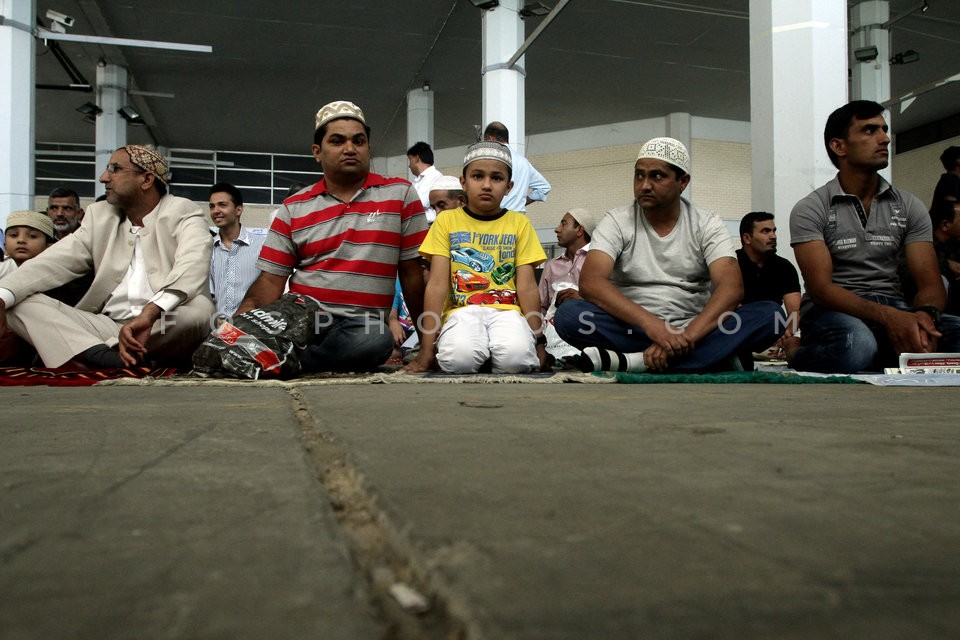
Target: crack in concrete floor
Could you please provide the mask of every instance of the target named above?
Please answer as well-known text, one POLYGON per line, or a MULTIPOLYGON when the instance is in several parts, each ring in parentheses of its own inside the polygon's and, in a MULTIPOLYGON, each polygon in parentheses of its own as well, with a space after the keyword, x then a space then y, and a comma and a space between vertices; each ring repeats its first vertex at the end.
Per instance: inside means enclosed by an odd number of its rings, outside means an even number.
POLYGON ((299 427, 299 437, 345 537, 354 564, 361 573, 374 611, 385 627, 384 640, 476 640, 483 636, 473 623, 467 607, 446 588, 441 578, 416 557, 411 544, 377 504, 376 496, 365 484, 362 474, 353 463, 345 446, 330 435, 322 431, 299 390, 287 389, 299 427), (405 609, 391 593, 391 587, 399 583, 411 587, 428 599, 428 608, 421 612, 405 609))

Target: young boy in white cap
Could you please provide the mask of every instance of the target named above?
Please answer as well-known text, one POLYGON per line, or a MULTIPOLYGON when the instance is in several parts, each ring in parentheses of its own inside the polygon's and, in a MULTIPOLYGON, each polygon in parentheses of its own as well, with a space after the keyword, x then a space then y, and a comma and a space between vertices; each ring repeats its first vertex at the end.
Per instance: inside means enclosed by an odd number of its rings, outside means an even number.
POLYGON ((7 256, 14 261, 17 266, 41 253, 51 244, 55 243, 55 230, 51 219, 45 214, 29 210, 12 212, 7 219, 4 247, 7 256))
POLYGON ((434 359, 445 373, 476 373, 489 359, 492 373, 527 373, 546 362, 539 307, 539 298, 534 271, 547 258, 526 215, 501 208, 501 201, 512 185, 512 168, 510 150, 500 143, 485 141, 470 146, 465 155, 461 183, 467 198, 467 205, 440 213, 420 248, 420 253, 431 260, 430 276, 425 293, 421 350, 416 360, 405 368, 409 373, 433 369, 434 359))
MULTIPOLYGON (((55 228, 51 218, 45 214, 29 210, 11 212, 7 219, 4 247, 7 257, 0 262, 0 277, 15 270, 24 262, 42 253, 47 247, 55 242, 55 228)), ((29 365, 36 353, 29 345, 7 328, 0 332, 0 363, 4 366, 29 365)))

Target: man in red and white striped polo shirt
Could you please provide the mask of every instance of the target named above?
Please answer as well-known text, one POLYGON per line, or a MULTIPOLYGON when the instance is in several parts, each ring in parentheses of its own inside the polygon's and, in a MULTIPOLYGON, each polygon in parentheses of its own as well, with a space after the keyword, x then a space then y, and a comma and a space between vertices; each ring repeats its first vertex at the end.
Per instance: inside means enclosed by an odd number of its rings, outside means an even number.
POLYGON ((317 114, 312 153, 324 172, 324 178, 310 188, 286 199, 273 221, 256 266, 263 271, 247 293, 237 312, 242 313, 280 299, 289 278, 289 292, 311 296, 322 308, 315 324, 315 335, 301 357, 301 364, 306 371, 370 371, 390 357, 394 338, 386 322, 393 300, 398 275, 412 318, 419 318, 422 311, 424 285, 418 250, 428 227, 421 200, 409 181, 401 178, 387 178, 370 172, 370 132, 361 109, 351 102, 337 101, 324 106, 317 114))

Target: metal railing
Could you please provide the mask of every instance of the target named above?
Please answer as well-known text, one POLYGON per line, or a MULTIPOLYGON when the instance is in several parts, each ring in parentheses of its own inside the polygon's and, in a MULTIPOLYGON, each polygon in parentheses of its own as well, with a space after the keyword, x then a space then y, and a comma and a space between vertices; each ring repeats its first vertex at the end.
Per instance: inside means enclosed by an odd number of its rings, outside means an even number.
MULTIPOLYGON (((199 201, 207 201, 209 187, 218 182, 228 182, 240 189, 246 203, 254 204, 277 205, 285 198, 290 187, 295 184, 313 184, 319 177, 319 167, 311 155, 223 151, 171 148, 168 153, 171 163, 172 179, 170 191, 176 195, 199 201)), ((94 198, 99 172, 96 166, 94 145, 54 143, 37 143, 35 159, 35 192, 41 197, 57 187, 72 188, 84 198, 94 198)))

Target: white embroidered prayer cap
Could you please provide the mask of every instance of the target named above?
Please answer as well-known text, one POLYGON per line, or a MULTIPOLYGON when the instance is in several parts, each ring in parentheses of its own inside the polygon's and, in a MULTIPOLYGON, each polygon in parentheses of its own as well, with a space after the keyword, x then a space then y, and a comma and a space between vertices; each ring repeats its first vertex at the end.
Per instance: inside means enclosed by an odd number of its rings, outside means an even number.
POLYGON ((332 120, 346 118, 357 120, 363 124, 366 124, 365 118, 361 109, 353 103, 348 101, 336 101, 324 105, 317 113, 315 117, 315 131, 332 120))
POLYGON ((681 169, 685 173, 690 174, 690 156, 685 146, 678 140, 668 137, 656 137, 643 144, 638 155, 637 159, 651 159, 660 160, 681 169))

